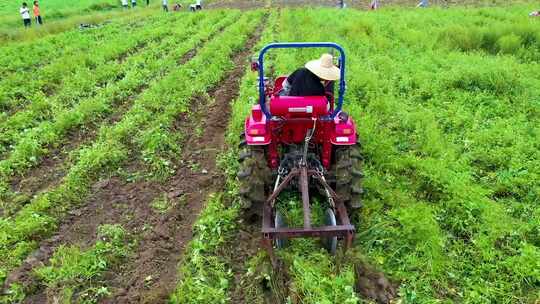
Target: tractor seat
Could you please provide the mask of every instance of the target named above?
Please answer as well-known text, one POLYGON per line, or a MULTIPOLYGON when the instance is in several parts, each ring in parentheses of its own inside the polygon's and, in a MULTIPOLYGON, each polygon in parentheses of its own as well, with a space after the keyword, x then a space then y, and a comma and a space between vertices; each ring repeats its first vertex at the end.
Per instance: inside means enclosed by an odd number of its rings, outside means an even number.
POLYGON ((272 96, 270 103, 270 111, 273 116, 294 117, 317 117, 327 115, 329 111, 329 104, 326 96, 272 96))

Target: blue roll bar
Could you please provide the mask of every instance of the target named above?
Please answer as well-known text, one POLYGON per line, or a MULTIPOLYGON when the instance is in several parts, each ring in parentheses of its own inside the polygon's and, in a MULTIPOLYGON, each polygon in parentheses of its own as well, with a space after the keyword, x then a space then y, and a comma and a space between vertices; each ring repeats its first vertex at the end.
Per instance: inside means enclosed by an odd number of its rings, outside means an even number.
POLYGON ((271 49, 282 48, 280 49, 293 48, 333 48, 339 51, 340 55, 339 61, 340 70, 339 93, 338 100, 334 111, 331 115, 332 119, 341 111, 343 103, 345 91, 345 53, 342 47, 336 43, 328 42, 304 42, 302 43, 272 43, 265 46, 260 52, 258 60, 259 70, 259 102, 262 110, 268 119, 271 119, 271 114, 266 107, 265 100, 264 68, 264 56, 267 51, 271 49))

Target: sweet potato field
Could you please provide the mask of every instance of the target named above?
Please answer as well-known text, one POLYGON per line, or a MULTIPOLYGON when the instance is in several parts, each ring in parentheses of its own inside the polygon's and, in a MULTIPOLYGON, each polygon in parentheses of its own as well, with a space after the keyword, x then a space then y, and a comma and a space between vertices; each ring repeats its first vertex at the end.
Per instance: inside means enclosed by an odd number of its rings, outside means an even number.
MULTIPOLYGON (((153 13, 116 20, 94 29, 65 31, 26 42, 9 42, 0 47, 0 303, 531 303, 540 302, 540 21, 526 16, 535 6, 526 2, 507 6, 431 8, 386 7, 377 11, 274 7, 268 1, 266 9, 210 9, 195 13, 153 13), (332 256, 315 240, 297 240, 277 252, 280 263, 274 268, 261 244, 260 223, 243 218, 237 179, 239 137, 252 104, 257 103, 257 75, 250 70, 249 59, 268 42, 331 41, 344 46, 347 56, 345 111, 354 117, 362 145, 364 161, 363 209, 351 216, 357 232, 352 249, 332 256)), ((267 63, 274 76, 288 74, 326 50, 273 50, 267 63)), ((302 223, 299 199, 291 194, 286 203, 289 221, 302 223)))

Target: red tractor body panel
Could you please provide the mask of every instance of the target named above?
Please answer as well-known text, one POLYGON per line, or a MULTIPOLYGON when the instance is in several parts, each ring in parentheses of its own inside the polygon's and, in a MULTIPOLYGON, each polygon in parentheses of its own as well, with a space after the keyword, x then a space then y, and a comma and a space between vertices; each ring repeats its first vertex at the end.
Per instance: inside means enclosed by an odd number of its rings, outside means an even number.
POLYGON ((309 129, 316 128, 311 142, 320 146, 320 156, 323 166, 327 169, 331 167, 332 151, 332 145, 356 145, 356 129, 354 121, 347 115, 338 114, 333 119, 329 118, 333 110, 333 99, 325 96, 282 96, 278 95, 285 77, 279 77, 274 85, 273 89, 267 88, 269 102, 268 107, 272 115, 272 119, 267 119, 258 104, 253 106, 251 114, 245 121, 245 130, 247 145, 268 145, 267 155, 268 159, 268 165, 273 169, 278 169, 280 162, 279 147, 283 145, 296 144, 302 144, 309 129))

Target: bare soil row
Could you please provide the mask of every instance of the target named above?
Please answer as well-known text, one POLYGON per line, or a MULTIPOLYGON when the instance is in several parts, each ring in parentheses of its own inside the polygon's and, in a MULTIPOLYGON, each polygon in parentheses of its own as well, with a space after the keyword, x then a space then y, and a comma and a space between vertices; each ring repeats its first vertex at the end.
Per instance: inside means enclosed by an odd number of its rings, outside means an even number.
MULTIPOLYGON (((33 294, 26 299, 27 303, 47 302, 47 294, 43 286, 39 286, 32 274, 34 268, 46 264, 56 248, 62 244, 77 244, 84 248, 92 245, 98 228, 101 224, 118 223, 138 239, 134 254, 129 259, 105 275, 102 285, 111 287, 112 295, 104 302, 111 303, 165 303, 177 283, 177 266, 181 259, 183 250, 192 236, 192 226, 210 193, 222 190, 225 178, 216 166, 216 158, 225 148, 224 135, 230 114, 230 104, 236 97, 249 52, 259 39, 262 25, 253 33, 242 51, 234 55, 234 67, 218 86, 208 92, 208 96, 200 96, 193 99, 191 112, 177 118, 173 130, 183 136, 181 157, 175 162, 178 169, 174 175, 165 182, 143 180, 128 181, 124 176, 116 175, 98 182, 92 186, 92 194, 83 206, 69 212, 69 216, 63 221, 55 235, 42 242, 39 249, 27 259, 21 267, 11 273, 7 282, 22 281, 33 294), (162 197, 172 203, 172 208, 165 213, 157 212, 151 205, 153 201, 162 197), (199 135, 194 134, 195 127, 205 131, 199 135)), ((27 177, 17 180, 13 186, 30 196, 34 193, 47 188, 62 176, 67 160, 67 152, 58 151, 30 173, 27 177)), ((92 131, 70 135, 68 150, 92 138, 92 131)), ((136 174, 146 169, 137 156, 126 167, 126 174, 136 174)), ((196 55, 198 48, 194 48, 177 62, 182 65, 196 55)))

